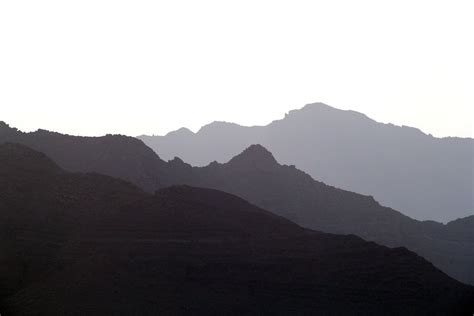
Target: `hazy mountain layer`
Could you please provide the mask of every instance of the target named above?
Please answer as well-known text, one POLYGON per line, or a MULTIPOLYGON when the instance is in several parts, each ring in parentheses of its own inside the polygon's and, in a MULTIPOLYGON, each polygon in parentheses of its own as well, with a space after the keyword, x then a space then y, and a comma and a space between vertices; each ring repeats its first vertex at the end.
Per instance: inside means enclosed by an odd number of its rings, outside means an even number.
POLYGON ((289 221, 254 206, 237 197, 219 191, 182 186, 163 189, 152 196, 123 181, 95 174, 65 173, 44 155, 19 144, 0 145, 0 243, 1 251, 0 290, 0 313, 7 315, 57 315, 70 314, 95 315, 126 314, 142 315, 171 314, 291 314, 313 313, 356 314, 432 314, 471 315, 474 310, 474 289, 448 277, 419 256, 402 248, 391 249, 364 241, 354 236, 338 236, 306 230, 289 221))
POLYGON ((354 234, 366 239, 391 247, 403 246, 423 256, 451 276, 464 282, 474 284, 474 215, 445 224, 432 221, 417 221, 394 210, 380 205, 374 198, 339 189, 314 180, 307 174, 291 166, 281 166, 268 150, 259 145, 254 145, 224 164, 213 163, 206 167, 194 168, 178 159, 170 160, 169 165, 176 177, 178 183, 187 183, 197 186, 215 188, 237 195, 259 206, 291 220, 302 226, 321 231, 340 234, 354 234))
POLYGON ((422 222, 414 220, 396 211, 382 206, 370 197, 334 188, 314 180, 310 176, 294 167, 279 165, 271 153, 261 146, 252 146, 225 164, 214 163, 202 168, 194 168, 178 159, 165 163, 151 150, 138 140, 124 136, 86 137, 76 137, 43 131, 31 133, 22 133, 5 125, 0 130, 0 143, 8 140, 24 143, 48 154, 63 168, 74 171, 94 171, 131 181, 150 192, 168 185, 183 184, 219 189, 239 196, 265 209, 294 221, 302 226, 331 233, 346 234, 354 234, 390 247, 404 246, 424 257, 451 276, 466 283, 474 284, 474 216, 455 221, 446 225, 434 222, 422 222))
POLYGON ((473 197, 474 143, 473 139, 449 138, 436 138, 409 127, 400 127, 389 124, 381 124, 357 112, 337 110, 321 103, 308 105, 300 110, 291 111, 284 119, 275 121, 266 126, 245 127, 230 123, 215 122, 203 127, 199 132, 195 133, 182 128, 165 136, 144 136, 138 137, 165 159, 171 159, 176 156, 193 165, 203 166, 213 161, 226 162, 250 145, 258 143, 269 149, 281 163, 292 165, 308 173, 314 178, 335 186, 363 194, 372 195, 383 204, 401 211, 408 216, 422 220, 434 220, 445 222, 474 214, 473 197))

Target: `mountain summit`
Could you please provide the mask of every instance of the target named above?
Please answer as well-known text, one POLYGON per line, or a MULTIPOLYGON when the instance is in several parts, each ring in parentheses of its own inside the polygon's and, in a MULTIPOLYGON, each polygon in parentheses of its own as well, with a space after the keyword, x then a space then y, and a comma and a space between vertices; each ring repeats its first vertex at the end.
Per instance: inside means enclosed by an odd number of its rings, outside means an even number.
POLYGON ((274 166, 278 164, 271 152, 261 145, 257 144, 254 144, 245 149, 244 151, 230 160, 228 164, 235 165, 252 165, 261 168, 268 168, 274 166))

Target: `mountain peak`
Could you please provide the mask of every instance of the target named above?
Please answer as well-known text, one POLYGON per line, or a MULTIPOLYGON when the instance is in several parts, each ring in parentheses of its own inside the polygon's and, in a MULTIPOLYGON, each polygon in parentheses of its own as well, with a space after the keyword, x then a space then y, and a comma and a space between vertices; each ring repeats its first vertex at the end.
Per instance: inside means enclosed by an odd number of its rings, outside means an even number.
POLYGON ((314 112, 319 111, 317 112, 324 111, 340 111, 339 109, 332 107, 324 103, 320 102, 314 102, 316 103, 311 103, 307 104, 301 108, 290 111, 289 113, 303 112, 307 113, 308 112, 314 112))
POLYGON ((194 135, 194 133, 189 129, 185 127, 183 127, 176 130, 170 132, 165 135, 166 136, 185 136, 194 135))
POLYGON ((306 104, 306 105, 299 109, 295 109, 290 111, 285 115, 285 119, 288 118, 300 118, 306 120, 315 116, 319 116, 323 115, 332 114, 343 112, 344 111, 330 106, 324 103, 317 102, 315 103, 306 104))
POLYGON ((301 108, 289 111, 285 116, 283 120, 279 120, 272 122, 277 124, 282 122, 289 121, 295 124, 308 124, 313 125, 317 122, 325 122, 330 123, 333 127, 336 124, 344 125, 351 124, 367 124, 367 122, 374 123, 376 122, 364 114, 356 111, 350 110, 339 109, 320 102, 308 104, 301 108))
POLYGON ((176 156, 173 159, 169 160, 168 161, 168 165, 171 166, 183 167, 187 167, 191 168, 192 166, 189 164, 185 162, 180 158, 176 156))
POLYGON ((323 109, 330 109, 337 110, 337 109, 326 104, 321 102, 317 102, 313 103, 310 103, 305 105, 302 109, 316 109, 314 108, 323 109))
POLYGON ((278 163, 271 152, 266 149, 266 148, 259 144, 253 144, 247 148, 241 153, 230 160, 229 163, 233 164, 238 163, 244 163, 248 164, 250 163, 259 167, 266 167, 271 166, 279 164, 278 163))

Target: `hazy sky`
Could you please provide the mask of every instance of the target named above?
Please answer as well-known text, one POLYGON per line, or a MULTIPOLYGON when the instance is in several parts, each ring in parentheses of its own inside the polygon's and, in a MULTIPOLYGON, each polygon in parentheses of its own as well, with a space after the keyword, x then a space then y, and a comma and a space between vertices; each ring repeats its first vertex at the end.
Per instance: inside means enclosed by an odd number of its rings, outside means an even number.
POLYGON ((0 1, 0 119, 27 131, 42 128, 74 134, 99 135, 107 133, 138 134, 162 134, 182 126, 196 130, 202 125, 215 120, 233 121, 245 125, 264 124, 282 117, 287 111, 318 101, 340 108, 360 111, 379 121, 414 126, 437 136, 473 136, 474 111, 474 1, 284 1, 99 1, 0 1))

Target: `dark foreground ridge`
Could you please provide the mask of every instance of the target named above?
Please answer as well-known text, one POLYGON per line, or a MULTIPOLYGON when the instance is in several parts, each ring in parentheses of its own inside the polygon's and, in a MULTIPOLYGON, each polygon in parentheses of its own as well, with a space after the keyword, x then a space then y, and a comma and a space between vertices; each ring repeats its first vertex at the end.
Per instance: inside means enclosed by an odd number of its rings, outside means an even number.
POLYGON ((141 141, 126 136, 112 135, 101 137, 78 137, 43 131, 31 133, 23 133, 4 124, 0 129, 0 143, 7 141, 19 142, 45 153, 63 168, 70 171, 97 172, 130 181, 149 192, 171 185, 187 184, 192 186, 213 188, 236 195, 262 208, 289 219, 306 228, 337 234, 353 234, 368 240, 391 247, 406 247, 422 256, 450 276, 465 283, 474 284, 474 216, 459 219, 445 225, 432 221, 417 221, 394 210, 380 205, 371 197, 335 188, 313 179, 307 174, 292 166, 280 165, 269 151, 260 145, 252 145, 227 163, 221 164, 215 162, 205 167, 198 168, 190 166, 178 158, 165 162, 141 141))
POLYGON ((65 172, 44 155, 22 145, 0 144, 0 259, 0 312, 4 315, 68 315, 72 314, 95 315, 126 314, 144 315, 169 314, 272 314, 332 313, 337 314, 430 314, 471 315, 474 310, 474 288, 457 282, 435 268, 426 260, 403 248, 391 249, 368 242, 354 236, 339 236, 306 230, 283 218, 263 210, 235 196, 215 190, 181 186, 163 189, 152 195, 124 181, 96 174, 72 173, 65 172))

